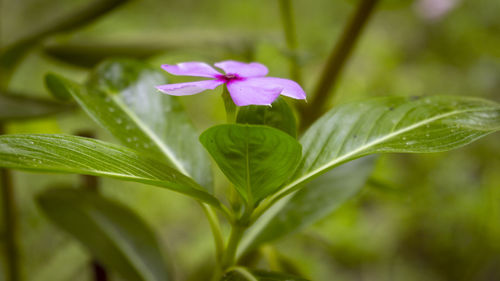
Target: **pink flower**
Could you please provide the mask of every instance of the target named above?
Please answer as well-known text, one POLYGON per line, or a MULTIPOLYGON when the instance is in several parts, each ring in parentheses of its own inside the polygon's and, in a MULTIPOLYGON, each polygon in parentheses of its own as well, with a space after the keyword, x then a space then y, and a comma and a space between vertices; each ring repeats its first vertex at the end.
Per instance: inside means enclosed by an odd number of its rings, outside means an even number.
POLYGON ((286 79, 271 77, 265 77, 268 72, 267 67, 259 63, 254 62, 250 63, 245 63, 234 61, 224 61, 213 64, 218 68, 224 71, 224 75, 206 63, 198 62, 187 62, 174 65, 162 65, 162 68, 169 73, 174 75, 193 76, 211 78, 211 80, 162 85, 155 87, 162 92, 171 95, 180 96, 196 94, 206 90, 211 90, 223 84, 226 84, 227 89, 232 99, 237 106, 256 105, 269 105, 280 95, 286 96, 296 99, 305 99, 306 95, 303 89, 296 82, 286 79))

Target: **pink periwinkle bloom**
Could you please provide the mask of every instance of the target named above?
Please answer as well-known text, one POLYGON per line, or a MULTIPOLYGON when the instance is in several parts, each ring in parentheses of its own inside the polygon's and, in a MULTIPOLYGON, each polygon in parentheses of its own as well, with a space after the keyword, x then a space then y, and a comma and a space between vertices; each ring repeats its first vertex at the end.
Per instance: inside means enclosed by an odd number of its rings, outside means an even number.
POLYGON ((226 84, 227 89, 232 99, 237 106, 256 105, 270 105, 280 95, 286 96, 296 99, 306 99, 306 94, 299 84, 291 80, 272 77, 265 77, 268 72, 267 67, 262 64, 254 62, 250 63, 245 63, 234 61, 221 61, 213 65, 226 73, 223 74, 206 63, 200 62, 186 62, 173 65, 162 65, 162 68, 169 73, 174 75, 193 76, 208 78, 213 78, 210 80, 162 85, 155 87, 160 91, 167 94, 177 96, 191 95, 199 93, 206 90, 211 90, 223 84, 226 84))

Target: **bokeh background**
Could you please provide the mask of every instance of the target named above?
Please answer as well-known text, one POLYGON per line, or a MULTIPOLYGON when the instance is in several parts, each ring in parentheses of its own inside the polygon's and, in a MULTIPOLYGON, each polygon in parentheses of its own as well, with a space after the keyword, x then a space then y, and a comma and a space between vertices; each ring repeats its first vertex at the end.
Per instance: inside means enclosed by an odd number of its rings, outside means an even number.
MULTIPOLYGON (((374 173, 361 192, 335 212, 309 228, 261 249, 262 261, 258 264, 264 268, 283 268, 298 272, 313 280, 358 281, 459 281, 500 281, 500 134, 494 134, 471 145, 451 152, 428 155, 384 155, 379 157, 374 173)), ((288 66, 290 54, 286 46, 278 2, 274 0, 227 1, 223 0, 132 0, 91 22, 69 31, 52 34, 32 44, 16 68, 7 86, 8 92, 51 99, 42 81, 46 72, 55 72, 82 82, 93 65, 107 56, 133 57, 145 60, 159 68, 161 64, 195 60, 213 62, 228 59, 262 62, 269 67, 271 76, 290 77, 288 66)), ((381 0, 360 39, 338 83, 330 105, 378 96, 462 95, 482 97, 500 102, 500 0, 381 0)), ((179 280, 187 280, 211 258, 213 253, 211 233, 195 201, 166 190, 108 179, 101 179, 101 190, 104 195, 122 202, 134 209, 154 228, 176 270, 179 280)), ((90 280, 89 256, 82 247, 49 223, 34 203, 34 198, 40 191, 60 185, 75 185, 80 181, 76 175, 46 175, 15 172, 16 200, 20 220, 19 231, 23 279, 33 281, 90 280)), ((298 43, 298 55, 303 77, 302 84, 308 94, 313 89, 325 60, 358 2, 353 0, 293 1, 298 43)), ((77 14, 93 2, 89 0, 2 0, 0 10, 0 48, 5 49, 77 14)), ((7 133, 59 133, 75 134, 90 130, 100 139, 116 142, 79 109, 65 114, 29 121, 8 122, 7 133)), ((200 132, 210 126, 224 121, 223 104, 215 92, 188 97, 182 100, 200 132)), ((218 180, 219 190, 224 188, 225 182, 218 180)))

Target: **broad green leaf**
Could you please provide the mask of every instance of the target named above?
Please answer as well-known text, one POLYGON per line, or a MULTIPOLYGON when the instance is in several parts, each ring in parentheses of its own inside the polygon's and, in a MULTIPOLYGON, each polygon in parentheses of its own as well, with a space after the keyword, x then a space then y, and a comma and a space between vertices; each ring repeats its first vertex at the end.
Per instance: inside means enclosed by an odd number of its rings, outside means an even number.
POLYGON ((28 119, 42 117, 66 111, 72 108, 71 106, 47 100, 13 94, 0 94, 0 121, 28 119))
POLYGON ((301 157, 301 146, 294 138, 279 130, 264 126, 232 124, 214 126, 207 130, 200 136, 200 140, 212 156, 220 168, 232 183, 243 198, 250 204, 255 204, 267 196, 277 191, 280 187, 293 173, 301 157))
POLYGON ((88 191, 73 189, 52 189, 38 196, 37 201, 42 210, 56 225, 79 241, 96 259, 108 269, 117 273, 126 280, 135 281, 165 281, 172 280, 158 241, 152 229, 133 211, 127 207, 111 200, 102 197, 95 193, 88 191))
POLYGON ((258 270, 250 270, 243 268, 238 267, 234 270, 226 273, 220 281, 309 281, 303 278, 286 274, 281 273, 264 271, 258 270))
POLYGON ((261 106, 253 105, 240 107, 237 117, 237 123, 245 124, 266 125, 283 131, 295 138, 297 134, 296 127, 296 122, 294 114, 291 108, 283 98, 280 97, 272 103, 272 106, 261 106))
POLYGON ((138 61, 128 60, 112 60, 100 64, 90 78, 86 86, 82 86, 55 75, 47 75, 46 81, 52 91, 61 95, 64 89, 84 108, 86 112, 125 145, 135 150, 166 159, 175 168, 194 179, 208 190, 212 188, 212 177, 209 158, 206 152, 198 141, 198 135, 177 97, 161 94, 154 87, 167 82, 162 72, 151 68, 138 61))
POLYGON ((240 252, 251 249, 261 244, 266 243, 305 228, 328 215, 358 192, 365 184, 373 169, 375 157, 364 157, 340 166, 307 183, 305 187, 281 200, 263 215, 252 227, 248 232, 241 244, 241 248, 240 252))
POLYGON ((88 138, 64 135, 43 135, 33 134, 31 135, 6 135, 0 136, 0 166, 10 168, 44 172, 74 173, 109 177, 148 184, 167 188, 196 198, 211 205, 219 206, 218 200, 208 193, 191 179, 166 165, 162 162, 146 156, 127 148, 88 138))
POLYGON ((491 133, 500 130, 500 104, 482 99, 465 97, 435 96, 423 98, 390 97, 350 103, 336 107, 327 113, 310 127, 300 140, 304 148, 303 159, 292 181, 277 194, 275 198, 279 198, 294 191, 304 183, 336 166, 368 154, 393 152, 408 153, 424 153, 445 151, 460 147, 491 133))

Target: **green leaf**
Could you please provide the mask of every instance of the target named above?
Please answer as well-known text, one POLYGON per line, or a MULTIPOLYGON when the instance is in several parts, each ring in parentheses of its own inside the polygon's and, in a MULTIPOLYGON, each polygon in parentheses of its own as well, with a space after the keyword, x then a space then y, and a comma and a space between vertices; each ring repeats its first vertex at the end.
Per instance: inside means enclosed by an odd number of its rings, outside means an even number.
POLYGON ((172 280, 159 244, 153 231, 134 211, 123 205, 102 197, 97 194, 88 191, 72 189, 52 189, 38 196, 37 201, 42 210, 56 225, 82 243, 95 258, 108 269, 118 273, 122 278, 132 281, 165 281, 172 280))
POLYGON ((204 190, 190 178, 169 167, 160 161, 148 157, 127 148, 92 139, 80 137, 63 135, 6 135, 0 136, 0 166, 10 168, 37 171, 84 174, 109 177, 148 184, 163 187, 188 195, 215 206, 219 206, 219 201, 204 190))
POLYGON ((0 121, 15 120, 19 120, 43 117, 66 111, 72 108, 71 106, 47 100, 14 94, 0 94, 0 121))
POLYGON ((359 192, 359 191, 365 184, 374 167, 375 157, 364 157, 340 166, 307 183, 305 187, 281 200, 263 215, 248 232, 241 244, 241 251, 252 249, 261 244, 269 242, 303 229, 330 214, 346 201, 359 192))
POLYGON ((286 274, 281 273, 264 271, 258 270, 250 270, 243 268, 239 267, 234 270, 227 273, 222 277, 221 281, 309 281, 303 278, 286 274))
POLYGON ((261 106, 253 105, 240 107, 237 118, 237 123, 245 124, 266 125, 283 131, 295 138, 297 134, 296 127, 296 122, 294 114, 288 103, 282 98, 280 97, 272 103, 272 106, 261 106))
POLYGON ((89 115, 105 128, 123 144, 135 150, 165 159, 175 168, 194 179, 208 190, 212 188, 212 176, 209 158, 206 152, 198 141, 198 135, 177 97, 161 94, 156 90, 155 86, 167 83, 164 74, 140 62, 131 60, 112 60, 100 64, 90 78, 87 86, 82 86, 63 78, 53 75, 48 75, 45 80, 55 94, 63 89, 75 99, 89 115))
POLYGON ((44 82, 45 86, 52 96, 58 100, 63 101, 68 101, 72 100, 71 92, 66 88, 73 87, 75 91, 80 87, 75 83, 70 82, 56 75, 51 74, 47 74, 44 78, 44 82))
POLYGON ((334 108, 313 124, 303 136, 301 142, 304 148, 303 159, 292 181, 276 195, 275 199, 282 197, 299 188, 304 183, 322 174, 336 166, 368 154, 393 152, 420 153, 445 151, 460 147, 491 133, 500 130, 500 104, 477 98, 442 96, 419 98, 389 97, 345 104, 334 108))
POLYGON ((235 186, 240 195, 251 205, 258 202, 267 196, 277 191, 280 187, 293 173, 301 157, 301 146, 296 140, 285 133, 276 129, 264 126, 231 124, 215 126, 207 130, 201 135, 200 140, 212 156, 222 171, 235 186))

